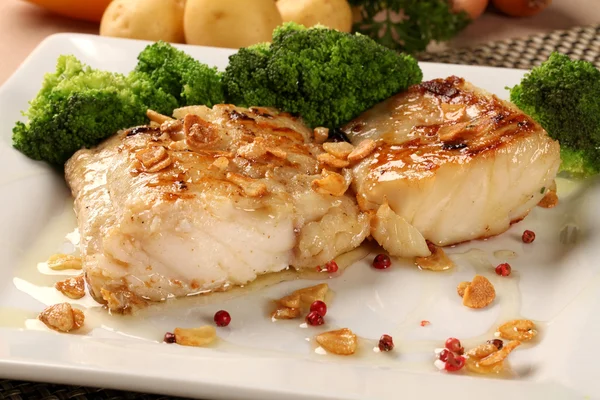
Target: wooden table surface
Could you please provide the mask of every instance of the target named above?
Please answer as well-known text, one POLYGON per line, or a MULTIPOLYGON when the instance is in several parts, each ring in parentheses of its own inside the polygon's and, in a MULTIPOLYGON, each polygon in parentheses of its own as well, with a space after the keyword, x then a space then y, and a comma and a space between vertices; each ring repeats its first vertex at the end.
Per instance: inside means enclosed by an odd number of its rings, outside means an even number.
MULTIPOLYGON (((45 38, 51 34, 61 32, 98 33, 98 26, 94 24, 62 18, 21 0, 0 0, 0 70, 0 85, 12 74, 31 51, 45 38)), ((597 0, 554 0, 553 4, 546 10, 534 18, 526 19, 514 19, 505 17, 489 12, 476 21, 456 38, 446 45, 452 47, 461 47, 504 38, 521 37, 536 33, 596 23, 600 22, 600 8, 597 0)))

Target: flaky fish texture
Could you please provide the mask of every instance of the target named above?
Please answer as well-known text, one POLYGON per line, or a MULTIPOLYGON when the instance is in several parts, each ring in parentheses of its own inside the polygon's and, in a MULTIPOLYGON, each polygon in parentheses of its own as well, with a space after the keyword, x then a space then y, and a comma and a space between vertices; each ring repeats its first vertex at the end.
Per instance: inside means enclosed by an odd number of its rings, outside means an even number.
POLYGON ((353 168, 353 184, 361 210, 379 210, 373 224, 373 236, 392 254, 402 256, 423 256, 428 252, 425 241, 444 246, 500 234, 508 229, 511 224, 524 218, 543 197, 544 189, 552 185, 560 164, 559 145, 534 121, 512 105, 456 77, 451 77, 422 83, 377 105, 342 128, 355 146, 368 139, 377 141, 377 146, 373 153, 353 168))
POLYGON ((111 309, 121 311, 164 299, 217 290, 248 283, 262 274, 279 271, 292 266, 299 269, 312 268, 360 245, 369 233, 369 216, 357 207, 354 197, 344 193, 350 183, 348 174, 323 169, 316 157, 324 151, 320 146, 312 144, 312 132, 298 118, 266 108, 243 109, 228 105, 219 105, 212 108, 192 107, 176 110, 174 120, 168 120, 159 126, 136 127, 120 133, 93 149, 80 150, 65 164, 66 178, 74 196, 81 238, 80 243, 85 275, 91 294, 111 309), (328 190, 332 182, 335 190, 328 190))

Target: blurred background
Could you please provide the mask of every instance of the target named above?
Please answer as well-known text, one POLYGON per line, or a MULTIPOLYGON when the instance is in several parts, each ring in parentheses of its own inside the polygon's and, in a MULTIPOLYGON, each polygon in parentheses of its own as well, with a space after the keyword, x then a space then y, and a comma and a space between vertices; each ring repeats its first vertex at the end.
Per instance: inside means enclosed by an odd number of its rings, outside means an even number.
POLYGON ((426 51, 428 61, 435 58, 435 53, 474 46, 503 39, 524 37, 534 34, 600 23, 600 8, 597 0, 390 0, 384 1, 360 0, 112 0, 1 0, 0 5, 0 53, 4 55, 0 61, 0 85, 7 79, 24 59, 45 37, 57 32, 74 32, 225 47, 241 47, 268 40, 272 28, 283 21, 293 21, 307 25, 321 24, 341 30, 362 32, 389 47, 419 55, 426 51))

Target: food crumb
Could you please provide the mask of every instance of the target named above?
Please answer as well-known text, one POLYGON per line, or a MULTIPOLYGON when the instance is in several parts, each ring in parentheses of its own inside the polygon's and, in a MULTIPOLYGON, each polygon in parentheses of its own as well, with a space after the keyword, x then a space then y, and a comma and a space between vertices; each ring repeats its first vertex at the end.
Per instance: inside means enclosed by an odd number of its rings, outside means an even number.
POLYGON ((55 288, 66 296, 72 299, 79 299, 85 296, 85 286, 83 274, 76 276, 67 278, 66 280, 55 283, 55 288))
POLYGON ((423 327, 427 326, 431 324, 430 321, 426 320, 422 320, 420 323, 421 326, 423 327))
POLYGON ((44 323, 49 328, 61 332, 68 332, 76 330, 83 326, 85 318, 84 314, 81 310, 74 308, 68 303, 60 303, 48 307, 39 314, 38 319, 44 323))
POLYGON ((477 274, 473 279, 470 285, 465 288, 463 298, 463 305, 470 308, 478 309, 483 308, 492 303, 496 296, 494 287, 488 279, 477 274))
POLYGON ((559 200, 556 191, 548 189, 545 194, 545 195, 542 199, 538 204, 539 207, 546 208, 552 208, 558 205, 559 200))

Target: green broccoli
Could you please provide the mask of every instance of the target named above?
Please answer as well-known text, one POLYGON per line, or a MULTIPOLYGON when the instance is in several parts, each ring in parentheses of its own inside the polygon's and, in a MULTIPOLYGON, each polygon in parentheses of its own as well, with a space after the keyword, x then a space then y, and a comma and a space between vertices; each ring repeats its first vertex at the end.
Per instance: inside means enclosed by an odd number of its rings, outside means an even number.
POLYGON ((216 68, 211 68, 165 42, 158 42, 146 47, 138 56, 138 64, 135 71, 147 74, 155 85, 175 97, 181 106, 192 105, 206 105, 210 107, 216 104, 223 103, 224 98, 221 75, 216 68))
POLYGON ((175 98, 161 90, 154 89, 146 77, 141 74, 132 74, 128 76, 95 70, 83 64, 73 56, 62 56, 58 58, 56 71, 45 76, 42 88, 35 98, 31 101, 29 110, 23 114, 30 119, 27 123, 17 122, 13 130, 13 146, 32 159, 47 161, 52 164, 61 165, 78 150, 83 147, 91 147, 121 129, 147 122, 145 112, 150 106, 160 112, 170 113, 177 105, 175 98))
POLYGON ((573 61, 568 56, 557 53, 553 53, 546 62, 530 71, 518 85, 510 89, 511 101, 540 124, 549 134, 561 144, 561 170, 565 171, 577 176, 588 176, 600 172, 600 71, 587 61, 573 61))
POLYGON ((270 86, 267 66, 271 57, 270 47, 270 43, 262 43, 246 48, 241 48, 235 56, 230 57, 224 78, 227 94, 227 101, 233 104, 240 105, 273 105, 277 104, 277 96, 270 86))
POLYGON ((174 109, 180 106, 175 97, 159 88, 150 80, 146 74, 135 71, 133 71, 125 77, 127 87, 137 99, 136 100, 145 113, 147 109, 151 109, 159 113, 167 115, 171 115, 174 109))
POLYGON ((288 23, 274 30, 272 45, 260 45, 242 49, 231 57, 223 77, 227 102, 242 106, 272 106, 288 112, 301 115, 310 127, 322 126, 333 128, 345 123, 384 99, 422 81, 422 73, 415 59, 408 55, 400 54, 375 43, 372 39, 360 34, 355 35, 318 27, 308 29, 293 23, 288 23))

